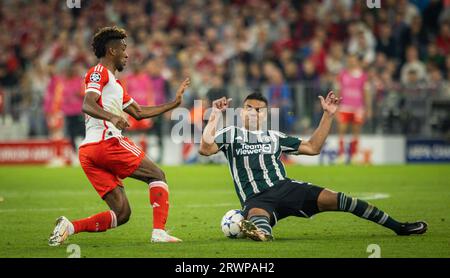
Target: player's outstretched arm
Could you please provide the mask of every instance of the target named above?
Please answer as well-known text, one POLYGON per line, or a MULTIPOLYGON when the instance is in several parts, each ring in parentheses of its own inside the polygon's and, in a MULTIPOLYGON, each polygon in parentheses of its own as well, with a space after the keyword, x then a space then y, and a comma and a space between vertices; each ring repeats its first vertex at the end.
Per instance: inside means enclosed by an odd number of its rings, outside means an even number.
POLYGON ((134 102, 123 110, 137 120, 155 117, 173 109, 177 107, 181 104, 185 90, 189 87, 190 83, 190 79, 186 78, 182 83, 178 89, 176 95, 175 100, 161 105, 155 106, 141 106, 135 102, 134 102))
POLYGON ((318 127, 308 141, 303 141, 300 145, 298 150, 300 154, 313 155, 317 155, 319 154, 326 139, 330 131, 332 124, 333 119, 336 112, 339 106, 341 99, 337 97, 331 90, 325 99, 321 96, 319 96, 320 101, 322 107, 324 111, 323 115, 318 127))
POLYGON ((203 132, 200 143, 199 154, 206 156, 212 155, 218 152, 219 148, 215 141, 215 136, 218 124, 219 124, 222 113, 229 105, 231 99, 226 99, 224 96, 223 98, 213 101, 211 114, 203 132))
POLYGON ((122 130, 130 125, 129 124, 126 119, 120 116, 116 115, 104 110, 98 103, 100 96, 99 94, 92 92, 87 92, 84 98, 84 101, 82 107, 82 111, 91 117, 108 121, 114 124, 118 129, 122 130))

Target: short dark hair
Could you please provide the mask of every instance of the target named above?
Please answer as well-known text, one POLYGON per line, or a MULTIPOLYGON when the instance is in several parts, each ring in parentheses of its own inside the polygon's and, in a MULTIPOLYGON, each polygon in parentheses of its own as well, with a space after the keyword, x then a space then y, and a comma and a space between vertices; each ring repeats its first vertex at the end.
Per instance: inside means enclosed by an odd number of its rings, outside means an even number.
POLYGON ((95 54, 97 58, 101 58, 105 56, 106 54, 106 46, 110 41, 117 40, 121 40, 127 37, 126 31, 123 29, 116 26, 112 26, 114 27, 104 27, 98 30, 95 34, 93 38, 92 46, 95 54))
POLYGON ((268 102, 267 98, 260 93, 256 92, 254 93, 252 93, 247 96, 244 100, 244 102, 248 100, 258 100, 264 102, 268 107, 268 102))

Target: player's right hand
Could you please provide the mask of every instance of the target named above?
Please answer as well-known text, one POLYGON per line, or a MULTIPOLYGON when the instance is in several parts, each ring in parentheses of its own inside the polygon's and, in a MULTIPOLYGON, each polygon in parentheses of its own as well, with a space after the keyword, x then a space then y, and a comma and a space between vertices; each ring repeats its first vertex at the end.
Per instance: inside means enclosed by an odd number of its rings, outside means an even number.
POLYGON ((336 96, 333 91, 330 91, 326 97, 327 98, 323 98, 323 97, 319 95, 320 102, 323 110, 333 116, 337 111, 339 106, 342 99, 336 96))
POLYGON ((229 105, 232 99, 231 98, 227 99, 226 97, 222 97, 222 98, 215 100, 212 104, 213 112, 222 112, 229 108, 229 105))
POLYGON ((186 89, 190 86, 191 82, 189 77, 182 82, 176 93, 176 103, 177 105, 181 104, 181 103, 183 99, 183 95, 186 89))
POLYGON ((125 128, 130 126, 128 122, 124 117, 118 116, 113 116, 110 121, 110 122, 114 124, 114 126, 120 130, 126 129, 125 128))

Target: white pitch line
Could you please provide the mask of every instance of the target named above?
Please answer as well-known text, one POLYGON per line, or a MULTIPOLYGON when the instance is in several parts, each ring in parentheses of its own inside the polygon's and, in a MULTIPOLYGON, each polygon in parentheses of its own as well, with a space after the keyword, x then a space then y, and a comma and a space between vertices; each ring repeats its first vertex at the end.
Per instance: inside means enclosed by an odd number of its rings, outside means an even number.
MULTIPOLYGON (((44 198, 51 198, 69 196, 96 196, 96 192, 92 189, 93 190, 58 190, 24 191, 13 190, 9 191, 2 191, 3 196, 10 198, 21 198, 25 197, 44 198)), ((208 194, 219 195, 227 194, 233 195, 234 193, 233 189, 228 190, 220 189, 214 190, 208 190, 208 194)), ((198 194, 198 192, 193 190, 174 190, 174 194, 179 195, 198 194)), ((127 195, 132 196, 145 194, 146 195, 149 193, 146 191, 137 191, 136 189, 127 191, 126 187, 125 187, 127 195)))
POLYGON ((95 209, 97 208, 92 208, 83 207, 83 208, 79 209, 81 208, 29 208, 17 209, 13 208, 7 209, 0 209, 0 213, 7 213, 26 212, 44 212, 61 211, 78 210, 84 210, 95 209))
POLYGON ((182 206, 182 207, 193 208, 197 208, 214 207, 225 207, 234 206, 237 204, 233 203, 219 203, 217 204, 194 204, 182 206))
POLYGON ((350 195, 364 200, 371 200, 386 199, 391 197, 390 195, 386 193, 374 192, 365 192, 361 193, 354 193, 350 195))
MULTIPOLYGON (((0 209, 0 213, 30 212, 50 212, 65 211, 78 210, 89 211, 98 209, 98 207, 73 207, 71 208, 18 208, 0 209)), ((364 192, 360 193, 354 193, 350 195, 364 200, 372 200, 385 199, 390 198, 390 195, 386 193, 374 192, 364 192)), ((203 204, 174 205, 170 207, 199 208, 227 207, 236 207, 236 203, 221 203, 207 204, 203 203, 203 204)), ((60 195, 69 193, 68 191, 64 192, 53 192, 53 194, 60 195)), ((77 192, 81 195, 88 193, 86 192, 77 192)), ((137 207, 137 209, 144 209, 148 207, 137 207)), ((216 194, 217 193, 222 193, 222 190, 217 190, 216 194)), ((0 202, 4 200, 0 195, 0 202)), ((75 194, 75 192, 70 192, 75 194)))
MULTIPOLYGON (((72 208, 18 208, 0 209, 0 213, 5 213, 28 212, 48 212, 69 211, 74 210, 81 211, 79 210, 86 211, 92 211, 100 209, 97 207, 84 207, 80 208, 78 207, 74 207, 72 208)), ((216 204, 201 204, 175 205, 171 206, 172 208, 176 208, 180 207, 185 208, 199 208, 226 207, 236 207, 236 203, 220 203, 216 204)), ((146 209, 151 207, 149 206, 147 207, 133 207, 136 209, 146 209)))

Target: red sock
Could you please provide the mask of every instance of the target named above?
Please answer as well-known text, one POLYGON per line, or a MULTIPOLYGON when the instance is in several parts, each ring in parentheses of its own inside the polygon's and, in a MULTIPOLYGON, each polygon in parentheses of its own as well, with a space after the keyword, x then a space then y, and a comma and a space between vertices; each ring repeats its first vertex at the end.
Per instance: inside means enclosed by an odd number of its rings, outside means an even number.
POLYGON ((167 184, 161 181, 156 181, 149 184, 150 186, 149 190, 150 192, 150 203, 153 208, 153 229, 165 229, 165 225, 168 217, 169 206, 168 197, 169 197, 168 186, 167 184))
POLYGON ((358 139, 354 139, 351 141, 350 148, 350 156, 353 156, 356 152, 357 154, 358 144, 358 139))
POLYGON ((105 211, 83 219, 72 221, 74 228, 74 233, 85 232, 102 232, 117 226, 117 221, 116 216, 114 212, 110 210, 111 211, 105 211))
POLYGON ((145 153, 147 149, 147 139, 144 134, 140 139, 140 144, 141 148, 145 153))
POLYGON ((344 140, 341 136, 339 139, 339 144, 338 155, 343 155, 345 152, 344 140))

